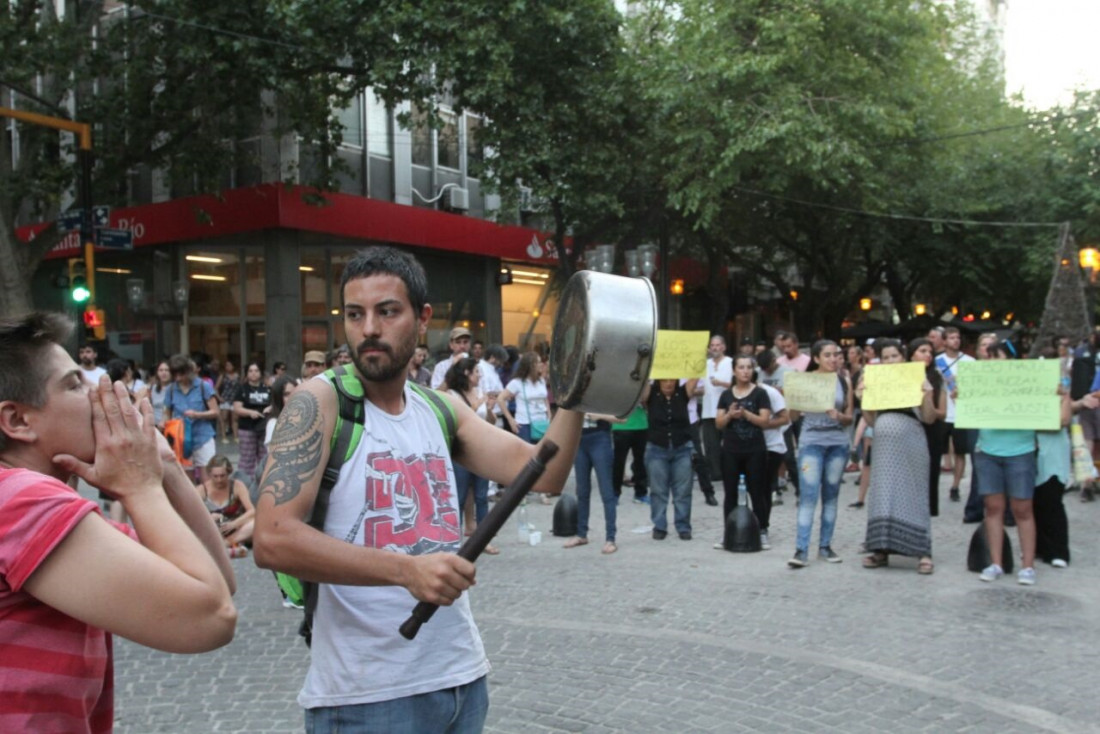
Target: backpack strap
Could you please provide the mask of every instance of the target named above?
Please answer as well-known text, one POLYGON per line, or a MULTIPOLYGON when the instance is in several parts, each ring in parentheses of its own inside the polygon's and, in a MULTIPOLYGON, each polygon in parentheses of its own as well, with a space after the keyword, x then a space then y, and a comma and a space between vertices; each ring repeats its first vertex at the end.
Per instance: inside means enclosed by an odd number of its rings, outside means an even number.
POLYGON ((443 432, 447 447, 450 452, 457 429, 457 415, 452 404, 435 390, 427 388, 413 382, 407 383, 412 390, 425 399, 434 412, 443 432))

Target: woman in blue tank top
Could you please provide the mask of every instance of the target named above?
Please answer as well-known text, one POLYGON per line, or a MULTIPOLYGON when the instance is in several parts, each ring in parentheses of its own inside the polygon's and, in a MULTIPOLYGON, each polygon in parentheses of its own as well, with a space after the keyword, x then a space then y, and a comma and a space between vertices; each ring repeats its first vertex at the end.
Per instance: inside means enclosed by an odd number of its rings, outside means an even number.
MULTIPOLYGON (((788 564, 792 568, 802 568, 809 562, 808 553, 814 517, 819 495, 822 502, 819 558, 831 563, 838 563, 842 560, 830 547, 836 520, 840 481, 848 455, 848 436, 845 428, 853 421, 853 402, 851 385, 847 377, 838 374, 834 408, 820 413, 802 413, 802 425, 799 437, 798 461, 800 484, 797 524, 796 552, 788 564)), ((811 364, 807 371, 837 373, 842 358, 839 346, 831 340, 819 340, 811 347, 811 364)), ((792 410, 792 421, 799 415, 792 410)))

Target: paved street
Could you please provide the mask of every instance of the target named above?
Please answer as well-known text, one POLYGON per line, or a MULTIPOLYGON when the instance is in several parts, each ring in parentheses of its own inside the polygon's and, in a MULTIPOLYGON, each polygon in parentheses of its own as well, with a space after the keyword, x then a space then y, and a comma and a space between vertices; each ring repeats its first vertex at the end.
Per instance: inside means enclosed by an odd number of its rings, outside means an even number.
MULTIPOLYGON (((648 506, 631 503, 628 488, 619 509, 619 553, 602 557, 602 510, 595 500, 590 545, 565 551, 549 533, 552 507, 530 503, 530 520, 545 534, 539 547, 520 546, 513 520, 498 539, 502 555, 482 558, 472 601, 492 664, 489 732, 544 732, 978 732, 1099 732, 1093 681, 1100 638, 1095 621, 1100 605, 1100 567, 1096 556, 1100 503, 1084 504, 1067 494, 1074 557, 1070 568, 1058 571, 1040 563, 1038 586, 1025 589, 1011 577, 983 585, 965 567, 966 546, 975 526, 961 524, 962 504, 946 502, 947 479, 943 483, 943 515, 934 520, 935 575, 918 576, 913 559, 894 560, 889 568, 866 571, 858 563, 866 512, 845 507, 855 498, 854 475, 843 485, 835 548, 845 561, 837 566, 815 561, 799 572, 785 567, 793 550, 794 498, 774 510, 771 551, 735 555, 710 548, 720 534, 720 512, 695 495, 695 540, 683 542, 673 534, 661 543, 632 530, 648 524, 648 506)), ((117 732, 301 732, 303 716, 294 701, 307 664, 307 650, 295 635, 300 613, 283 609, 271 576, 238 559, 240 620, 235 642, 217 653, 186 657, 156 653, 116 640, 117 732)))

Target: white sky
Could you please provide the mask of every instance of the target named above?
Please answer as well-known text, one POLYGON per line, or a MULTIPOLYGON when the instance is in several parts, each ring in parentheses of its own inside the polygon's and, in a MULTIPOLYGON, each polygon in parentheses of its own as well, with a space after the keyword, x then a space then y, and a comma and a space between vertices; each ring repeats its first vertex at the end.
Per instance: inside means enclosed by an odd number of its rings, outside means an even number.
POLYGON ((1088 88, 1100 88, 1100 57, 1098 39, 1100 32, 1100 0, 1008 0, 1005 34, 1004 38, 1007 91, 1013 93, 1022 90, 1028 106, 1044 110, 1060 103, 1068 103, 1072 98, 1071 90, 1076 84, 1088 88))

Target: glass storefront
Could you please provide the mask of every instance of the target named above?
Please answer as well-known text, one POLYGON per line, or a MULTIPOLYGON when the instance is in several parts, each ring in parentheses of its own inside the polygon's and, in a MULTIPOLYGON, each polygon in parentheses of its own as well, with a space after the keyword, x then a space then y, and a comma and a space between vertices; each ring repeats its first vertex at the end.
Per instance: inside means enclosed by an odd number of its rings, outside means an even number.
POLYGON ((515 345, 523 351, 531 349, 547 349, 550 341, 554 314, 558 304, 558 294, 551 288, 552 270, 522 263, 505 263, 504 266, 511 270, 512 283, 501 288, 502 318, 502 336, 504 344, 515 345))

